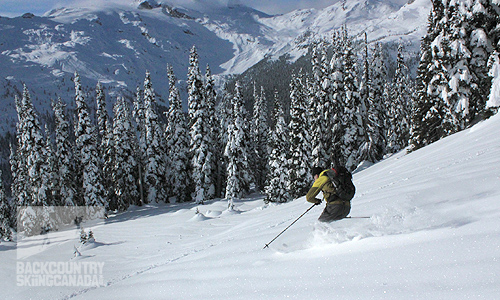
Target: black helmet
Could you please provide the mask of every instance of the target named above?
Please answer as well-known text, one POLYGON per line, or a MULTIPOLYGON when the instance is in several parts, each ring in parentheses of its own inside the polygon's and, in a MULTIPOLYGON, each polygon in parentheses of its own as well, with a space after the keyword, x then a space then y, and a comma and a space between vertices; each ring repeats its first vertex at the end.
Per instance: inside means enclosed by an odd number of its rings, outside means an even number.
POLYGON ((315 175, 319 175, 323 170, 324 172, 324 168, 323 168, 316 166, 317 167, 313 167, 311 170, 311 174, 314 178, 315 175))

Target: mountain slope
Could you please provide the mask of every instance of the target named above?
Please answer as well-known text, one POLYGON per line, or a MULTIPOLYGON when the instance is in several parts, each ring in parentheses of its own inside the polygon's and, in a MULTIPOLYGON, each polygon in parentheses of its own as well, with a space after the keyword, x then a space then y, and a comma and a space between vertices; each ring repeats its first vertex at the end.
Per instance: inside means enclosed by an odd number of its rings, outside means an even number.
MULTIPOLYGON (((104 11, 96 11, 89 9, 64 9, 51 12, 47 17, 0 19, 3 39, 0 60, 4 67, 0 72, 4 87, 25 82, 36 95, 44 98, 34 104, 45 110, 50 108, 48 98, 55 98, 57 94, 70 103, 72 96, 72 84, 70 79, 77 70, 85 81, 83 85, 94 86, 97 81, 101 81, 110 90, 112 98, 120 94, 120 90, 135 91, 136 86, 142 84, 146 70, 150 71, 155 82, 155 87, 160 95, 167 96, 166 64, 171 62, 176 73, 182 76, 187 73, 189 50, 194 44, 203 50, 200 60, 203 65, 209 62, 215 72, 219 73, 223 70, 218 66, 232 57, 232 45, 193 20, 171 17, 165 14, 162 9, 133 11, 114 9, 104 11)), ((6 105, 13 105, 13 96, 2 99, 6 105)))
POLYGON ((62 8, 47 13, 42 17, 27 15, 15 18, 0 18, 0 108, 0 116, 9 121, 0 125, 0 131, 13 131, 15 127, 14 95, 22 89, 22 84, 26 83, 34 95, 35 105, 42 114, 50 112, 50 100, 61 96, 72 108, 73 89, 71 78, 76 70, 80 73, 84 86, 88 87, 89 97, 94 98, 93 86, 100 80, 108 90, 109 109, 117 96, 124 94, 129 98, 133 97, 137 86, 142 84, 146 70, 150 71, 156 92, 161 96, 160 104, 167 105, 166 64, 172 64, 176 75, 183 81, 187 73, 189 50, 194 44, 198 49, 202 68, 209 64, 213 73, 225 75, 243 72, 266 57, 277 57, 289 53, 294 60, 302 55, 313 38, 312 33, 329 36, 333 30, 344 24, 348 26, 352 34, 357 35, 367 29, 369 41, 389 41, 400 40, 413 49, 418 49, 419 39, 423 35, 428 12, 429 0, 417 0, 408 5, 400 0, 385 1, 371 0, 348 1, 344 8, 341 1, 321 10, 312 9, 296 11, 285 15, 271 16, 241 5, 210 5, 202 1, 166 1, 161 6, 152 0, 138 6, 139 1, 118 3, 114 1, 94 3, 92 7, 62 8))
POLYGON ((26 260, 16 260, 16 250, 8 243, 0 244, 0 257, 5 269, 0 278, 4 299, 28 299, 33 297, 47 299, 324 299, 495 299, 500 291, 500 260, 500 168, 500 114, 458 133, 408 155, 398 154, 354 175, 357 191, 351 211, 352 217, 370 215, 371 219, 348 219, 325 225, 315 222, 322 208, 315 207, 266 249, 262 248, 311 205, 302 197, 286 204, 266 206, 258 195, 237 201, 235 211, 227 211, 227 201, 215 201, 202 206, 191 204, 176 204, 133 208, 128 212, 111 217, 102 224, 83 224, 94 231, 96 242, 80 248, 81 256, 72 259, 74 248, 79 242, 79 231, 75 229, 23 240, 20 249, 36 249, 26 260), (16 264, 20 262, 53 261, 103 263, 103 287, 7 287, 15 282, 16 264))

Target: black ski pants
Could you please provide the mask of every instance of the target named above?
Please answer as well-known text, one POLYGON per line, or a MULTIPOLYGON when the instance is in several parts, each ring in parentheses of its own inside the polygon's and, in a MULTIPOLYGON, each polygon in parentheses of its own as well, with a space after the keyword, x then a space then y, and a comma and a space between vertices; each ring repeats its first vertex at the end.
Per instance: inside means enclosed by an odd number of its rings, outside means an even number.
POLYGON ((351 203, 347 202, 346 203, 338 204, 327 204, 324 210, 318 219, 321 222, 331 222, 339 220, 345 218, 350 212, 350 204, 351 203))

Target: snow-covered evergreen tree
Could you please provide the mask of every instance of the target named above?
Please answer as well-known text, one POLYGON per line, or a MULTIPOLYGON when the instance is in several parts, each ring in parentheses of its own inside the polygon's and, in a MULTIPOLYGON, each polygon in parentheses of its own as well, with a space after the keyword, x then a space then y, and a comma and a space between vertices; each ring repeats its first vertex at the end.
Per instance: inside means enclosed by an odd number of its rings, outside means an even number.
POLYGON ((53 102, 53 106, 55 126, 55 158, 57 173, 57 180, 55 189, 59 203, 64 206, 75 206, 75 191, 74 170, 72 146, 68 136, 70 136, 69 129, 69 123, 67 120, 65 112, 65 105, 60 98, 55 102, 53 102))
MULTIPOLYGON (((219 145, 227 145, 228 139, 228 129, 229 125, 233 123, 233 108, 232 101, 233 95, 227 91, 227 85, 221 96, 221 100, 217 106, 216 112, 217 114, 219 129, 219 135, 217 138, 219 145)), ((222 158, 219 162, 218 173, 218 179, 217 186, 220 191, 221 195, 225 195, 225 192, 227 184, 227 160, 224 154, 225 150, 225 147, 221 147, 223 152, 221 153, 223 154, 222 158)))
POLYGON ((58 180, 57 167, 56 160, 49 130, 47 124, 46 124, 44 128, 45 136, 45 150, 46 160, 42 168, 42 180, 47 187, 47 192, 46 192, 48 199, 47 203, 51 206, 63 206, 59 198, 56 198, 56 183, 58 180))
POLYGON ((17 201, 19 206, 33 205, 38 206, 44 206, 49 205, 48 194, 48 187, 44 184, 48 183, 43 179, 43 171, 46 165, 46 159, 45 144, 41 130, 39 120, 36 112, 34 108, 28 88, 24 86, 22 100, 16 99, 16 103, 19 120, 17 128, 18 132, 17 167, 16 173, 18 177, 15 184, 18 185, 15 189, 19 192, 17 201))
POLYGON ((11 209, 5 191, 5 189, 3 184, 2 173, 0 169, 0 240, 4 239, 8 241, 12 240, 12 229, 10 225, 12 217, 11 214, 11 209))
MULTIPOLYGON (((470 101, 472 94, 472 87, 476 85, 474 75, 471 71, 469 65, 471 53, 467 46, 467 29, 468 25, 465 19, 468 17, 459 10, 466 9, 462 3, 454 2, 450 2, 448 16, 448 23, 442 34, 443 39, 450 44, 442 46, 449 47, 449 52, 444 54, 442 58, 450 66, 446 65, 449 80, 445 89, 442 95, 446 112, 446 118, 445 122, 446 134, 450 134, 463 129, 470 121, 470 101)), ((487 58, 485 57, 484 65, 486 65, 487 58)))
POLYGON ((233 98, 233 118, 228 127, 228 138, 224 153, 227 160, 227 175, 226 198, 230 203, 229 207, 231 207, 232 200, 240 198, 249 190, 250 178, 248 160, 249 155, 248 151, 249 135, 246 124, 245 115, 245 110, 242 99, 239 83, 237 81, 235 89, 235 94, 233 98))
POLYGON ((105 95, 102 84, 98 81, 96 88, 96 115, 97 121, 98 137, 99 137, 98 141, 99 143, 106 133, 106 125, 108 120, 108 116, 106 108, 106 102, 105 95))
POLYGON ((26 162, 26 158, 22 152, 23 147, 22 142, 22 136, 21 132, 23 116, 23 110, 22 105, 20 100, 16 95, 15 102, 18 115, 18 123, 16 124, 17 134, 17 149, 11 143, 10 148, 10 155, 9 160, 11 167, 11 175, 13 181, 11 187, 11 192, 16 206, 24 206, 28 205, 29 201, 27 191, 27 185, 28 179, 26 162))
MULTIPOLYGON (((259 159, 258 160, 257 146, 257 142, 254 137, 255 129, 255 123, 254 119, 255 115, 255 110, 252 116, 248 115, 249 126, 249 134, 250 138, 255 142, 249 144, 249 160, 250 172, 257 191, 261 190, 257 183, 257 178, 258 174, 257 167, 259 159)), ((255 109, 255 102, 257 101, 256 96, 257 98, 257 92, 255 82, 253 82, 253 89, 254 111, 255 109)))
POLYGON ((114 107, 113 134, 114 139, 115 155, 113 173, 113 178, 116 200, 116 209, 119 211, 126 211, 130 205, 135 204, 139 196, 136 184, 137 174, 137 163, 133 146, 134 133, 132 125, 131 117, 129 108, 123 97, 119 97, 114 107))
POLYGON ((103 177, 103 186, 105 191, 105 195, 108 203, 108 208, 111 212, 119 209, 118 201, 117 196, 115 192, 115 181, 113 176, 115 172, 116 158, 116 154, 114 134, 114 129, 113 124, 111 119, 107 119, 105 127, 106 129, 102 138, 100 146, 102 158, 102 164, 103 174, 107 175, 103 177))
MULTIPOLYGON (((345 133, 345 125, 343 121, 345 108, 345 104, 344 100, 345 96, 344 83, 344 63, 342 45, 342 32, 340 31, 333 35, 333 55, 330 62, 330 80, 331 84, 330 93, 330 100, 332 104, 332 110, 330 114, 330 121, 332 125, 331 139, 329 142, 330 154, 330 160, 333 165, 345 165, 345 158, 342 150, 344 131, 345 133)), ((328 167, 328 165, 320 165, 316 164, 315 166, 324 167, 328 167)), ((315 112, 313 110, 312 115, 314 116, 315 112)))
POLYGON ((313 164, 317 166, 325 166, 329 164, 330 157, 328 149, 332 138, 331 135, 331 131, 329 98, 327 92, 330 87, 327 77, 328 73, 328 67, 326 64, 326 51, 324 42, 319 42, 313 48, 312 56, 313 72, 313 78, 310 83, 311 99, 310 101, 311 105, 311 117, 310 122, 311 130, 312 160, 313 164))
POLYGON ((166 146, 169 157, 169 176, 168 181, 171 186, 171 196, 175 197, 177 202, 191 201, 189 169, 189 142, 190 140, 185 115, 182 109, 182 105, 179 91, 176 86, 176 79, 172 68, 170 65, 168 69, 169 79, 169 99, 168 122, 165 134, 166 138, 166 146))
POLYGON ((147 202, 166 202, 168 199, 165 183, 165 171, 165 154, 163 149, 161 149, 163 135, 160 126, 157 113, 156 102, 154 92, 151 81, 150 73, 147 71, 144 83, 144 117, 146 153, 145 158, 145 183, 147 187, 147 202))
POLYGON ((428 85, 434 75, 428 69, 432 62, 432 53, 431 44, 437 34, 435 29, 442 13, 437 7, 442 3, 440 0, 432 1, 433 7, 428 18, 428 25, 427 34, 422 38, 420 48, 420 58, 417 70, 416 87, 416 92, 417 96, 412 106, 410 133, 410 151, 416 150, 436 140, 435 136, 439 136, 438 127, 439 118, 436 118, 436 114, 430 113, 430 110, 434 103, 434 99, 428 92, 428 85), (428 126, 429 123, 433 126, 428 126))
POLYGON ((488 64, 489 74, 492 78, 492 87, 486 105, 486 114, 489 115, 497 113, 500 106, 500 55, 496 52, 490 56, 490 60, 488 64))
POLYGON ((205 168, 207 176, 211 177, 204 183, 206 184, 207 198, 212 199, 216 197, 216 186, 218 170, 217 162, 220 161, 220 157, 224 154, 220 151, 218 151, 220 148, 217 142, 217 138, 219 134, 218 125, 216 114, 216 99, 217 95, 215 89, 215 83, 209 65, 207 65, 205 76, 205 85, 204 89, 207 108, 208 126, 208 135, 207 139, 209 144, 207 158, 206 162, 207 168, 205 168))
POLYGON ((499 50, 500 32, 498 25, 500 17, 500 2, 496 1, 482 0, 475 0, 469 7, 469 11, 467 15, 470 31, 470 40, 468 40, 468 47, 471 54, 469 66, 472 74, 474 75, 473 84, 471 84, 471 97, 469 107, 470 123, 475 118, 481 115, 484 111, 487 99, 483 95, 489 95, 492 87, 492 79, 488 62, 492 57, 499 50))
POLYGON ((264 188, 267 174, 268 142, 268 131, 269 133, 268 116, 267 101, 265 96, 263 87, 260 88, 260 94, 257 89, 254 83, 254 100, 252 124, 251 136, 254 143, 254 152, 255 158, 253 166, 254 172, 255 183, 258 189, 262 191, 264 188))
POLYGON ((356 73, 357 67, 357 59, 353 49, 352 42, 347 33, 347 29, 345 27, 342 34, 343 64, 343 82, 345 97, 343 100, 344 106, 344 119, 343 117, 345 131, 344 133, 342 147, 342 152, 345 159, 345 167, 350 170, 354 170, 357 166, 358 160, 357 151, 362 143, 364 134, 361 113, 362 105, 359 92, 359 84, 356 73))
POLYGON ((414 121, 416 128, 412 129, 414 137, 417 133, 420 140, 417 141, 412 138, 412 148, 424 146, 438 140, 445 135, 453 132, 452 117, 449 102, 444 101, 442 95, 448 96, 448 90, 449 74, 447 68, 449 64, 448 54, 452 52, 450 48, 448 2, 437 0, 433 2, 433 7, 429 16, 429 22, 428 31, 422 42, 422 55, 417 75, 419 92, 419 98, 415 108, 419 119, 414 121))
POLYGON ((389 125, 387 114, 387 106, 391 104, 387 98, 388 92, 388 86, 387 82, 388 78, 388 72, 383 47, 381 43, 376 43, 371 61, 370 76, 370 89, 368 97, 368 110, 369 128, 368 128, 372 146, 372 154, 373 162, 380 160, 386 151, 387 143, 387 129, 389 125))
POLYGON ((44 193, 47 198, 47 206, 43 208, 42 213, 44 218, 45 226, 44 230, 48 231, 57 230, 59 225, 61 222, 61 216, 55 213, 55 206, 62 206, 63 204, 55 197, 56 183, 58 180, 55 157, 50 133, 47 125, 45 125, 45 162, 41 165, 42 181, 42 185, 45 190, 44 193))
POLYGON ((192 172, 192 179, 194 187, 193 198, 197 203, 202 203, 206 200, 212 199, 215 194, 214 176, 215 172, 215 159, 212 146, 213 140, 211 140, 210 126, 211 118, 208 109, 208 105, 204 89, 202 76, 199 67, 198 55, 195 46, 192 47, 190 57, 190 63, 188 75, 188 110, 190 118, 190 134, 191 138, 190 147, 191 164, 192 172))
POLYGON ((443 99, 442 95, 447 95, 449 78, 449 74, 447 70, 448 63, 448 58, 447 54, 451 52, 448 31, 448 3, 443 1, 440 5, 436 6, 436 25, 433 34, 434 38, 431 42, 431 60, 427 70, 430 74, 430 80, 426 85, 427 93, 430 100, 430 107, 424 118, 425 127, 430 130, 427 144, 438 140, 444 136, 453 132, 451 125, 451 116, 449 107, 443 99))
POLYGON ((290 112, 290 122, 289 126, 290 134, 290 149, 291 157, 289 167, 290 168, 288 189, 292 198, 297 198, 306 194, 309 188, 312 179, 309 171, 311 167, 310 162, 311 149, 310 148, 310 138, 308 132, 310 128, 309 123, 309 104, 305 90, 306 90, 302 71, 296 76, 292 76, 290 97, 291 101, 290 112))
POLYGON ((77 171, 82 173, 80 185, 82 186, 84 205, 89 206, 107 206, 107 202, 105 198, 105 193, 102 181, 101 167, 96 142, 96 135, 95 128, 92 124, 87 106, 82 89, 79 74, 75 73, 74 81, 75 85, 75 96, 77 120, 75 128, 76 148, 76 156, 82 169, 77 171))
POLYGON ((285 121, 283 109, 278 97, 277 92, 275 92, 274 109, 273 113, 274 121, 274 129, 270 131, 270 138, 269 143, 271 152, 269 158, 269 170, 267 182, 265 189, 266 197, 265 202, 277 202, 282 203, 291 200, 288 186, 290 170, 289 162, 290 152, 289 129, 285 121))
POLYGON ((403 149, 408 145, 409 137, 410 116, 411 112, 410 108, 413 91, 413 86, 409 76, 409 70, 405 63, 403 53, 403 45, 398 46, 397 62, 396 69, 392 85, 390 96, 391 101, 388 110, 389 127, 387 137, 387 152, 394 153, 403 149))
POLYGON ((189 61, 189 65, 187 77, 188 93, 188 105, 189 125, 191 128, 197 120, 197 115, 199 111, 204 112, 206 104, 204 97, 205 96, 203 82, 203 78, 200 70, 199 63, 199 59, 196 47, 194 45, 190 51, 189 61))
POLYGON ((20 167, 18 163, 18 151, 15 149, 13 144, 9 144, 10 150, 9 161, 12 180, 11 189, 11 193, 13 200, 13 207, 20 206, 20 202, 22 190, 23 185, 18 181, 23 180, 24 183, 24 177, 21 177, 20 172, 20 167))
POLYGON ((52 197, 51 182, 50 183, 51 172, 49 164, 50 162, 49 158, 49 154, 47 151, 47 144, 46 140, 42 135, 41 146, 35 147, 39 152, 37 153, 34 151, 31 156, 35 156, 34 157, 33 161, 39 161, 39 164, 36 168, 39 175, 37 179, 37 185, 34 185, 38 190, 37 200, 36 205, 46 206, 50 206, 54 205, 52 197), (43 159, 43 162, 38 160, 43 159))
POLYGON ((433 0, 433 5, 429 18, 427 33, 422 42, 422 55, 417 76, 417 90, 418 96, 415 106, 414 123, 411 131, 412 149, 424 146, 452 133, 465 128, 484 111, 487 97, 490 93, 491 79, 488 75, 487 61, 498 41, 498 4, 493 2, 484 0, 466 1, 449 1, 433 0))
POLYGON ((42 176, 43 166, 45 163, 45 154, 44 143, 38 117, 34 109, 29 92, 26 86, 24 86, 23 97, 22 102, 26 113, 24 123, 26 125, 23 138, 24 153, 26 156, 26 162, 28 169, 28 178, 29 192, 31 196, 31 200, 30 205, 41 206, 47 206, 48 204, 45 184, 46 182, 42 181, 42 176))
POLYGON ((25 207, 20 211, 19 220, 21 229, 27 235, 39 234, 40 228, 35 225, 39 219, 42 223, 44 228, 49 228, 48 204, 50 206, 50 191, 48 185, 48 171, 46 158, 45 145, 37 114, 33 106, 28 88, 24 86, 22 99, 20 101, 16 96, 16 106, 18 113, 19 121, 17 125, 17 130, 18 146, 15 158, 11 156, 11 163, 18 164, 13 167, 15 176, 13 186, 13 191, 18 206, 25 207), (31 208, 31 206, 46 207, 39 210, 31 208))
POLYGON ((371 95, 373 96, 372 90, 371 71, 368 52, 368 47, 367 36, 365 32, 363 64, 363 73, 360 84, 360 93, 361 103, 363 103, 363 111, 362 115, 363 119, 364 133, 363 140, 358 150, 358 162, 365 162, 363 161, 374 163, 381 159, 382 153, 382 146, 380 140, 381 129, 380 121, 378 118, 379 114, 378 107, 379 109, 378 103, 373 103, 373 99, 371 95))
POLYGON ((146 188, 144 176, 145 170, 146 160, 145 156, 146 152, 146 142, 145 135, 146 137, 144 106, 141 99, 141 89, 137 86, 136 97, 134 103, 133 112, 133 116, 135 120, 136 126, 137 144, 135 148, 136 150, 136 155, 138 166, 138 180, 139 194, 140 198, 139 200, 141 205, 146 203, 146 188))

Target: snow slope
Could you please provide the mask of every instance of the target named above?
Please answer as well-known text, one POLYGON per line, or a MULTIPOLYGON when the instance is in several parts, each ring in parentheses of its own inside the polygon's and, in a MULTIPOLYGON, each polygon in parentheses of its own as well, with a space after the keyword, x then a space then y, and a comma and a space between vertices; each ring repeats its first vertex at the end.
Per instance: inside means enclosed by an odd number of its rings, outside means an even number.
POLYGON ((93 230, 97 242, 80 248, 81 256, 73 258, 74 247, 79 245, 78 230, 67 230, 22 240, 17 251, 12 243, 0 243, 0 258, 2 265, 0 276, 0 290, 4 299, 328 299, 497 299, 500 292, 500 191, 500 113, 472 128, 451 136, 408 155, 398 154, 354 175, 357 193, 353 201, 351 216, 370 216, 370 219, 345 219, 326 226, 315 221, 322 208, 315 207, 266 249, 261 248, 310 206, 303 197, 285 204, 266 206, 257 194, 237 202, 235 211, 226 211, 227 202, 222 200, 199 206, 192 204, 153 205, 134 208, 125 213, 112 216, 103 223, 84 224, 93 230), (102 287, 36 287, 16 286, 16 267, 19 262, 91 262, 103 264, 102 287), (32 254, 16 259, 20 251, 32 254))

